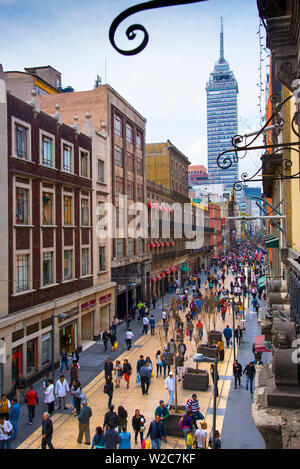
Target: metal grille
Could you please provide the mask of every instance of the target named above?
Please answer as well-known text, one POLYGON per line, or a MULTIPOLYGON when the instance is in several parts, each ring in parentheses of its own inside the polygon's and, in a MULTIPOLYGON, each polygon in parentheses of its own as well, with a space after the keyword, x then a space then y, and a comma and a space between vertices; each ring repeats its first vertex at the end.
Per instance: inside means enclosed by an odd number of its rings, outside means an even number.
POLYGON ((27 254, 25 255, 17 255, 16 258, 16 293, 23 291, 25 291, 29 289, 29 255, 27 254))

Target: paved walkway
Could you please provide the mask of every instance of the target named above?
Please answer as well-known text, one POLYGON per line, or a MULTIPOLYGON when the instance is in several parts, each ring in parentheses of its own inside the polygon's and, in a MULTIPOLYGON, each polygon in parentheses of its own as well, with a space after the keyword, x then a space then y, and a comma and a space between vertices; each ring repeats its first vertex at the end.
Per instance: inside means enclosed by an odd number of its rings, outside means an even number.
MULTIPOLYGON (((252 418, 251 412, 251 408, 253 400, 253 395, 245 389, 245 375, 243 375, 241 386, 234 390, 234 381, 232 380, 226 408, 221 436, 222 448, 227 449, 265 449, 264 441, 256 427, 252 418)), ((251 312, 251 306, 246 313, 246 332, 244 335, 244 342, 239 346, 237 357, 243 368, 253 359, 252 346, 256 336, 261 334, 261 330, 257 322, 257 317, 256 313, 251 312)), ((268 363, 272 358, 272 353, 264 353, 262 359, 264 363, 268 363)), ((258 300, 262 308, 266 304, 263 300, 258 300)))

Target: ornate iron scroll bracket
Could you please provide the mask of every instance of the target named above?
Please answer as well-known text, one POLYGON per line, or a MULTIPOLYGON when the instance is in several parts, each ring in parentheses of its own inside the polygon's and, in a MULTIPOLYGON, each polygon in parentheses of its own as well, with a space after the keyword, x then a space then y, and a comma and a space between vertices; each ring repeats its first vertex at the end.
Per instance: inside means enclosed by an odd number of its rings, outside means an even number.
POLYGON ((136 31, 140 31, 144 33, 144 38, 139 46, 131 50, 125 50, 121 49, 116 45, 114 37, 117 29, 120 24, 126 19, 132 15, 138 13, 142 11, 159 8, 171 6, 180 5, 203 2, 208 0, 175 0, 171 1, 167 0, 153 0, 133 6, 125 10, 119 15, 115 19, 112 23, 110 27, 109 34, 109 38, 112 45, 120 54, 128 56, 137 54, 144 50, 148 43, 149 39, 149 35, 145 27, 139 24, 134 24, 126 29, 126 35, 129 40, 134 40, 136 37, 136 31))

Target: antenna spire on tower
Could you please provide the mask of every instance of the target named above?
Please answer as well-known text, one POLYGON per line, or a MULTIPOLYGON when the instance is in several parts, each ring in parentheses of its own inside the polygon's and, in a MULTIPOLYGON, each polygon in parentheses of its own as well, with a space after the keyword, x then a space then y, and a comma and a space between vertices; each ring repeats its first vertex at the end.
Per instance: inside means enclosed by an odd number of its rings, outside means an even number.
POLYGON ((220 56, 219 63, 223 63, 225 62, 224 53, 224 35, 223 28, 224 24, 223 17, 221 17, 221 26, 220 43, 220 56))

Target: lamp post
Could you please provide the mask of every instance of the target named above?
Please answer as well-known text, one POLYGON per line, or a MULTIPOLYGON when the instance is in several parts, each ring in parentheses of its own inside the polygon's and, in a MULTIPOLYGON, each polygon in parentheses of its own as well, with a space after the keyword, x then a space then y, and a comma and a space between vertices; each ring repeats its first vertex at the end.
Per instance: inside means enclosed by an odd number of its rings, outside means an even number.
POLYGON ((63 318, 63 319, 67 317, 67 314, 65 313, 61 313, 57 315, 56 316, 53 312, 51 317, 52 319, 51 338, 51 350, 52 368, 52 380, 54 384, 55 363, 54 350, 54 328, 55 318, 63 318))
POLYGON ((214 383, 213 398, 213 418, 212 437, 212 449, 215 449, 215 443, 216 423, 216 419, 217 397, 217 373, 218 361, 219 361, 218 357, 214 358, 208 357, 202 354, 195 354, 192 360, 198 363, 201 362, 210 362, 214 363, 214 370, 213 379, 214 383))

